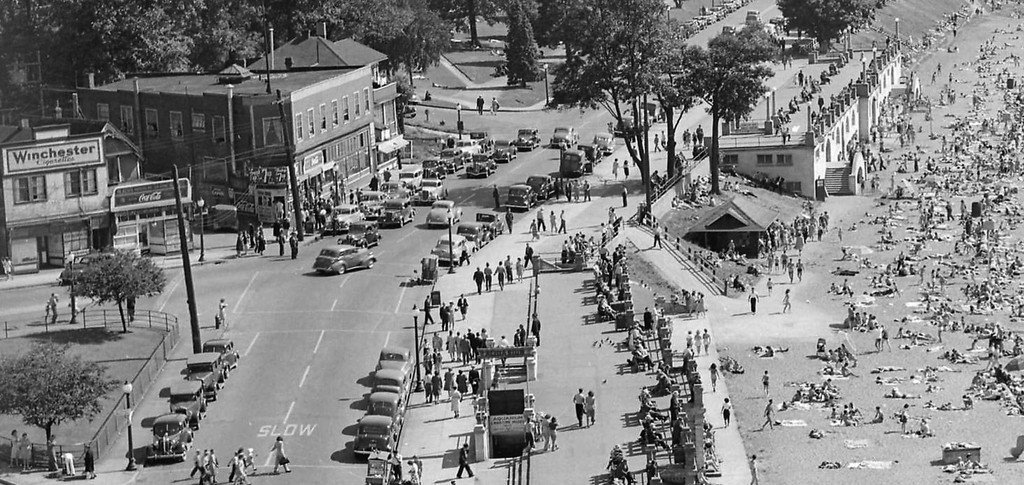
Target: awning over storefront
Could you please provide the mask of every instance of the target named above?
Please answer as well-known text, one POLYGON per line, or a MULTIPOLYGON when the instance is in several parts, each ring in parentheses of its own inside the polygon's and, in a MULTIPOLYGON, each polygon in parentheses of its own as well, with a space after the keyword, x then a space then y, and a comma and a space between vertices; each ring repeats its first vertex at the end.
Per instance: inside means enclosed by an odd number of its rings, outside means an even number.
POLYGON ((405 139, 403 135, 399 135, 390 139, 377 144, 377 151, 383 153, 390 153, 405 147, 410 143, 405 139))

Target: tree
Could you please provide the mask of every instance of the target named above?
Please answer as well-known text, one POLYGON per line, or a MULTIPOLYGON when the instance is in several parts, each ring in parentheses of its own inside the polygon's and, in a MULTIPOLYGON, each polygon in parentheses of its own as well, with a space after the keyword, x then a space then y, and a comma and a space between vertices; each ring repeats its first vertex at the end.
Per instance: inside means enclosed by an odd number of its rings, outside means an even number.
POLYGON ((864 26, 874 18, 874 12, 884 6, 885 0, 776 0, 779 8, 786 20, 787 27, 805 32, 817 40, 823 50, 827 51, 831 41, 837 38, 848 29, 854 29, 864 26))
POLYGON ((682 69, 679 76, 672 81, 682 95, 701 98, 708 103, 707 109, 712 118, 710 166, 712 193, 719 194, 719 126, 723 120, 730 121, 738 119, 750 113, 754 105, 769 89, 764 82, 774 74, 767 64, 777 53, 778 47, 763 27, 748 27, 737 33, 722 33, 711 40, 707 49, 697 46, 687 46, 682 52, 679 65, 682 69))
POLYGON ((539 78, 537 61, 539 52, 533 34, 532 25, 522 4, 522 0, 510 0, 508 10, 508 32, 505 52, 507 63, 509 85, 519 84, 525 86, 527 82, 535 81, 539 78))
POLYGON ((48 443, 51 439, 53 427, 66 422, 94 418, 101 410, 100 400, 117 384, 107 377, 105 368, 96 363, 84 361, 80 357, 68 355, 68 346, 42 342, 20 356, 6 356, 0 359, 0 386, 4 391, 0 396, 0 413, 21 416, 25 423, 42 428, 45 432, 48 443))
POLYGON ((189 54, 190 63, 203 71, 218 71, 232 63, 242 64, 243 61, 257 56, 264 51, 263 23, 257 3, 243 0, 205 0, 196 14, 197 21, 188 33, 194 42, 189 54))
POLYGON ((536 0, 429 0, 429 6, 443 18, 454 22, 456 27, 460 29, 468 29, 472 46, 479 47, 480 45, 476 22, 479 17, 492 26, 505 18, 510 3, 515 2, 520 3, 532 20, 537 13, 537 7, 536 0))
POLYGON ((86 266, 75 280, 75 295, 91 298, 102 304, 113 302, 117 304, 124 332, 128 332, 128 324, 124 312, 124 303, 129 300, 161 293, 166 282, 166 277, 162 270, 151 259, 142 257, 132 251, 116 251, 109 257, 100 259, 86 266))
POLYGON ((651 203, 650 184, 649 143, 650 123, 640 116, 641 108, 648 96, 654 93, 665 70, 666 60, 671 52, 679 48, 675 25, 667 21, 664 12, 665 5, 659 0, 594 0, 572 12, 573 17, 578 19, 577 36, 566 41, 567 49, 572 48, 577 54, 555 68, 554 90, 556 99, 581 108, 604 107, 620 126, 626 126, 625 119, 632 117, 635 128, 624 136, 629 156, 640 169, 649 208, 651 203))

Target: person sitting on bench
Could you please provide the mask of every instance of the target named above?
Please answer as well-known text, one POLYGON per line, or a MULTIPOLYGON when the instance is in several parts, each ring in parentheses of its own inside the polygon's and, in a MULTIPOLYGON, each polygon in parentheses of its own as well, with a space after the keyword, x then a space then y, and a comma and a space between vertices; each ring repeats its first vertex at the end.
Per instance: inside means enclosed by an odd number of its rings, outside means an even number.
POLYGON ((642 365, 644 370, 654 369, 655 365, 646 348, 638 345, 636 349, 633 352, 633 356, 627 363, 631 365, 635 368, 642 365))

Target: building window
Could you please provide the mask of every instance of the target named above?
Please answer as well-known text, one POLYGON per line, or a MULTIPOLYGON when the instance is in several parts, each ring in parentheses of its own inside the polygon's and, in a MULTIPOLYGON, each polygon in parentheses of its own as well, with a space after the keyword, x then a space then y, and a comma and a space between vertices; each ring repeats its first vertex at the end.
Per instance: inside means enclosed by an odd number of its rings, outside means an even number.
POLYGON ((135 127, 134 122, 134 112, 132 106, 120 106, 121 131, 127 134, 134 134, 135 127))
POLYGON ((184 134, 183 125, 183 120, 182 113, 177 111, 170 111, 169 114, 171 134, 172 138, 179 139, 183 138, 184 134))
POLYGON ((302 140, 304 136, 304 126, 303 122, 302 113, 298 113, 295 115, 296 133, 296 140, 302 140))
POLYGON ((15 179, 15 203, 20 204, 46 201, 47 197, 45 179, 43 175, 24 177, 15 179))
POLYGON ((307 111, 308 124, 309 132, 309 138, 313 138, 315 134, 315 128, 314 109, 310 107, 307 111))
POLYGON ((756 154, 756 165, 771 165, 773 162, 773 156, 769 154, 756 154))
POLYGON ((212 126, 213 134, 212 132, 213 139, 215 143, 224 143, 226 140, 226 128, 225 121, 223 116, 212 116, 212 126))
POLYGON ((358 91, 354 93, 355 118, 356 117, 357 118, 361 116, 362 112, 360 101, 360 95, 358 91))
POLYGON ((365 147, 365 133, 360 133, 359 136, 359 146, 360 148, 365 147))
POLYGON ((158 114, 157 110, 153 109, 145 109, 146 135, 149 137, 157 137, 159 134, 158 118, 158 114))
POLYGON ((79 197, 89 195, 94 195, 98 193, 96 178, 96 169, 82 169, 65 172, 64 177, 65 194, 67 198, 79 197))
POLYGON ((365 111, 366 113, 370 113, 372 108, 371 103, 370 92, 368 88, 364 88, 363 93, 365 100, 365 111))
POLYGON ((727 155, 722 155, 721 160, 722 165, 738 165, 738 154, 725 154, 727 155))
POLYGON ((342 98, 343 119, 346 124, 350 121, 350 110, 349 99, 347 96, 342 98))
POLYGON ((792 154, 776 154, 776 164, 778 165, 793 166, 793 158, 792 154))
POLYGON ((332 110, 332 123, 334 127, 338 126, 339 122, 339 113, 338 104, 337 100, 331 100, 332 110))
POLYGON ((97 119, 101 121, 109 121, 109 114, 110 116, 109 108, 109 104, 105 103, 97 103, 97 119))
POLYGON ((198 132, 205 132, 206 119, 204 114, 198 113, 193 113, 191 116, 191 125, 193 133, 198 132))
POLYGON ((321 132, 326 131, 327 127, 327 113, 325 104, 320 104, 319 108, 319 112, 321 120, 321 132))

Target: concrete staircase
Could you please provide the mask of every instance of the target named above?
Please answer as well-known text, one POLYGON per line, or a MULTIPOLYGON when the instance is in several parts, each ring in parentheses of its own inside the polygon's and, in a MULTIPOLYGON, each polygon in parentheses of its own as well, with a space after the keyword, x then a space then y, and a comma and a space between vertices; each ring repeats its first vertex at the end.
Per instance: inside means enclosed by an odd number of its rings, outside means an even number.
POLYGON ((825 183, 826 188, 830 196, 843 195, 853 195, 854 193, 849 183, 851 171, 850 165, 846 165, 839 167, 830 167, 826 168, 825 183))

